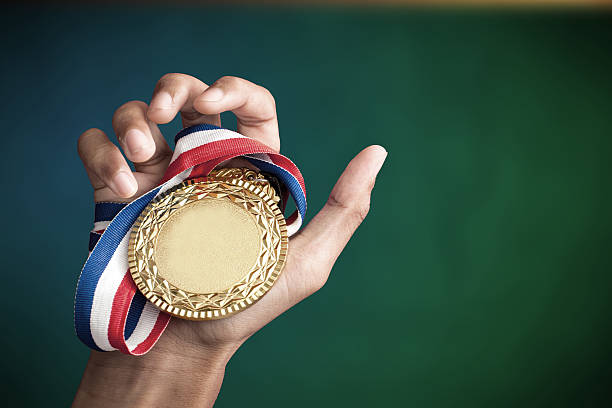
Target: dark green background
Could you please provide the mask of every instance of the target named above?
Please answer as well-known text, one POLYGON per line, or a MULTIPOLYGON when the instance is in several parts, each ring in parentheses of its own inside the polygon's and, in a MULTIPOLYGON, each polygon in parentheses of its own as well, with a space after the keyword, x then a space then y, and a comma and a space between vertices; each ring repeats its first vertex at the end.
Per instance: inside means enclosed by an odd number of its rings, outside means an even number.
MULTIPOLYGON (((374 191, 371 214, 342 254, 326 287, 269 325, 245 344, 230 363, 217 406, 397 406, 428 407, 605 406, 612 402, 608 391, 612 365, 610 243, 612 228, 610 183, 612 143, 612 15, 594 12, 419 11, 396 9, 300 9, 116 7, 20 8, 2 11, 2 28, 2 231, 1 235, 3 331, 1 338, 3 400, 22 406, 65 406, 71 401, 89 352, 74 336, 72 325, 73 290, 85 256, 92 214, 91 191, 76 153, 76 139, 87 127, 99 127, 112 134, 110 122, 114 109, 129 99, 149 99, 156 80, 166 72, 185 72, 210 82, 223 75, 243 76, 270 89, 277 101, 284 152, 298 163, 307 181, 311 216, 321 207, 337 176, 351 157, 368 144, 380 143, 390 151, 374 191)), ((178 128, 177 122, 166 128, 169 139, 178 128)))

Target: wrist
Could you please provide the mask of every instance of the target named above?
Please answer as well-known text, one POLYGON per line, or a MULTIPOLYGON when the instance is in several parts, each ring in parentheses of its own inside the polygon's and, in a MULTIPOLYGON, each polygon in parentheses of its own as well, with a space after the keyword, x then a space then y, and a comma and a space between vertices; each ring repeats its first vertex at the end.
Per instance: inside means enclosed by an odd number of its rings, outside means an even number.
POLYGON ((196 406, 212 406, 219 392, 227 363, 237 348, 232 346, 215 347, 178 344, 174 347, 166 342, 161 342, 157 346, 144 356, 130 356, 115 352, 92 352, 74 402, 74 407, 121 406, 135 407, 196 406))

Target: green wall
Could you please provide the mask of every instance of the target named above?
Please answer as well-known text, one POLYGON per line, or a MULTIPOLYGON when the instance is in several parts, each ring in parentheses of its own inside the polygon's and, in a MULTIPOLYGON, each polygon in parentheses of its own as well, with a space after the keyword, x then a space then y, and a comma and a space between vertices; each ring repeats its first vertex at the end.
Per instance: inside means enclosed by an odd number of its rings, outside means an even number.
MULTIPOLYGON (((198 8, 99 7, 83 8, 14 8, 2 12, 3 45, 1 130, 2 230, 0 237, 3 265, 2 394, 13 406, 67 406, 76 390, 88 353, 72 332, 72 308, 75 283, 85 257, 92 214, 91 193, 76 153, 76 138, 85 128, 97 126, 111 133, 112 111, 127 99, 149 99, 156 80, 166 72, 187 72, 210 82, 223 75, 243 76, 270 89, 277 99, 284 153, 295 159, 306 177, 311 216, 322 206, 331 187, 348 160, 367 144, 380 143, 390 151, 374 192, 371 213, 339 260, 326 287, 278 319, 247 342, 230 363, 217 406, 282 406, 541 407, 610 406, 609 382, 612 374, 610 240, 612 229, 610 181, 612 144, 612 17, 611 13, 416 11, 398 9, 198 8)), ((168 125, 166 136, 171 139, 179 124, 168 125)))

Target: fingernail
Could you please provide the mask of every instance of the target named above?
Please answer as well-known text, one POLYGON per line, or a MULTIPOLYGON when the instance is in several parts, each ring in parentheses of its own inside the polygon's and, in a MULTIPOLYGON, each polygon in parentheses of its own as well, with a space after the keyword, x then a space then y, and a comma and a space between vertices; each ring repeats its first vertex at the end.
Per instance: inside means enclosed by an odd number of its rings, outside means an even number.
POLYGON ((133 176, 124 171, 121 171, 116 174, 112 180, 111 185, 111 189, 116 193, 125 198, 133 196, 137 190, 137 185, 136 181, 133 176))
POLYGON ((388 152, 384 147, 380 146, 376 146, 381 149, 383 154, 380 155, 378 159, 379 161, 376 169, 376 173, 378 173, 382 167, 388 155, 388 152))
POLYGON ((209 102, 215 102, 220 101, 223 97, 224 93, 220 88, 210 87, 205 91, 204 91, 200 97, 201 100, 209 102))
POLYGON ((163 92, 161 93, 160 93, 156 96, 155 101, 154 108, 157 109, 165 109, 163 110, 171 109, 173 105, 173 100, 169 93, 163 92))
POLYGON ((129 155, 134 155, 140 153, 149 153, 151 149, 152 145, 151 140, 141 130, 137 129, 131 129, 126 132, 125 137, 125 142, 129 155))

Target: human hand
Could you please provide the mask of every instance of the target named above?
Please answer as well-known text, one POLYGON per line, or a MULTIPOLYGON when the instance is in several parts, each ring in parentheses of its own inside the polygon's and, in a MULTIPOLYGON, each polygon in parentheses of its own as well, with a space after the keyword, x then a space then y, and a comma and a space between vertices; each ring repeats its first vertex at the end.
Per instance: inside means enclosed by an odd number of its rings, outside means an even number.
MULTIPOLYGON (((181 405, 189 405, 196 400, 212 403, 217 394, 225 364, 238 347, 249 337, 283 312, 318 290, 324 285, 337 258, 356 229, 368 213, 371 193, 377 175, 387 154, 381 146, 370 146, 358 154, 348 165, 333 189, 326 204, 305 228, 291 238, 286 265, 278 280, 268 293, 252 306, 225 319, 201 322, 173 319, 154 348, 146 356, 136 357, 112 353, 93 352, 74 405, 87 401, 80 398, 98 394, 99 399, 112 396, 114 405, 121 405, 127 395, 118 391, 127 381, 132 383, 129 392, 132 397, 147 397, 161 406, 168 396, 157 387, 153 393, 146 381, 158 381, 168 386, 168 377, 176 377, 177 371, 191 376, 190 385, 194 376, 201 379, 201 392, 175 393, 172 405, 177 405, 176 397, 188 397, 181 405), (101 376, 123 380, 117 384, 107 384, 102 391, 97 379, 101 376), (147 379, 125 376, 147 370, 147 379), (143 392, 136 392, 141 388, 133 384, 141 384, 143 392)), ((155 187, 161 179, 169 163, 172 153, 157 125, 170 122, 179 112, 185 127, 203 123, 221 126, 220 113, 230 111, 236 114, 239 133, 257 140, 278 151, 280 143, 274 98, 266 89, 237 77, 223 77, 210 86, 193 77, 182 74, 166 74, 157 84, 150 105, 140 101, 131 101, 118 108, 113 118, 113 128, 125 156, 135 164, 133 173, 121 152, 100 129, 90 129, 79 137, 78 149, 93 187, 95 201, 127 201, 155 187)), ((222 165, 232 167, 250 167, 245 160, 233 159, 222 165)), ((129 406, 145 403, 140 399, 130 399, 129 406)))

